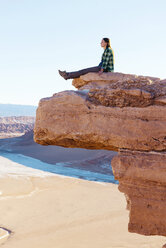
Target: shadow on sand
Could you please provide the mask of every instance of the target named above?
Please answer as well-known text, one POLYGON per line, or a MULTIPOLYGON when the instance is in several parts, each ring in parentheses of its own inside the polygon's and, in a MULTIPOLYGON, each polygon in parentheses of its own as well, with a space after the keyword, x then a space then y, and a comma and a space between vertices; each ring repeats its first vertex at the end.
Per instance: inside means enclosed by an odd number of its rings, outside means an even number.
MULTIPOLYGON (((53 164, 46 163, 36 159, 20 154, 18 154, 10 152, 4 152, 0 151, 0 156, 4 157, 20 165, 21 165, 32 168, 47 172, 53 173, 65 176, 78 178, 86 180, 111 183, 118 184, 118 181, 115 180, 111 169, 109 173, 105 174, 93 171, 92 169, 88 171, 88 168, 84 169, 76 168, 72 168, 72 163, 68 162, 59 163, 53 164)), ((108 166, 110 167, 110 163, 108 166)))

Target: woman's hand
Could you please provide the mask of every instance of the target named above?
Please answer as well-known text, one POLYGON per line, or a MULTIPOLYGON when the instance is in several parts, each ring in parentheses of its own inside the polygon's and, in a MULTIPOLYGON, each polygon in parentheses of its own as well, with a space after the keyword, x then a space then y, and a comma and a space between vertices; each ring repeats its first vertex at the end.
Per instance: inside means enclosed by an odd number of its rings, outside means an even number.
POLYGON ((101 69, 98 73, 100 76, 103 72, 103 69, 101 67, 101 69))

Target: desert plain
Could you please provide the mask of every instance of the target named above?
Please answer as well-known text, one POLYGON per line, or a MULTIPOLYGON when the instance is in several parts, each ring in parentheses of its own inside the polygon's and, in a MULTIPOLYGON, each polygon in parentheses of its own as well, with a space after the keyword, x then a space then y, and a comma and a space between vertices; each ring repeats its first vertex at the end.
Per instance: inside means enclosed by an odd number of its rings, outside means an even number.
POLYGON ((0 246, 7 248, 73 248, 153 248, 161 247, 166 241, 165 237, 157 236, 144 236, 128 232, 128 216, 129 212, 126 209, 126 201, 124 195, 118 191, 118 185, 104 182, 96 182, 69 177, 55 174, 27 167, 4 157, 0 156, 0 227, 2 228, 0 232, 0 246))

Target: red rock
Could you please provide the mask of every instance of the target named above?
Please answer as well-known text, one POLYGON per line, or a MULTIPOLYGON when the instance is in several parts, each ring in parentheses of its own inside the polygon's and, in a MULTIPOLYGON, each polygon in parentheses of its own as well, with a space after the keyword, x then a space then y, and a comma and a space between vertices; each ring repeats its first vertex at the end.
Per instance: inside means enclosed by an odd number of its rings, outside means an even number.
MULTIPOLYGON (((155 82, 159 82, 160 80, 159 78, 147 76, 139 76, 130 74, 126 74, 114 72, 110 72, 106 73, 103 73, 100 77, 98 73, 89 73, 84 75, 79 78, 77 78, 72 81, 72 85, 77 88, 79 89, 92 88, 99 88, 108 86, 113 83, 115 83, 119 81, 123 82, 124 81, 141 81, 143 82, 148 80, 150 82, 148 83, 155 82)), ((165 82, 164 79, 163 82, 165 82)))
MULTIPOLYGON (((139 107, 110 107, 109 98, 108 96, 108 102, 106 102, 107 96, 100 98, 98 102, 90 100, 86 94, 80 94, 79 92, 69 91, 60 93, 56 94, 53 97, 41 100, 38 107, 34 132, 34 138, 37 143, 44 145, 60 145, 66 147, 75 147, 95 149, 100 149, 117 150, 120 148, 124 148, 132 150, 145 150, 143 151, 156 150, 160 151, 166 149, 166 108, 163 106, 150 105, 152 106, 137 108, 139 107)), ((123 98, 119 100, 122 104, 123 98)), ((116 97, 113 101, 116 102, 116 97)))
POLYGON ((73 85, 81 90, 77 91, 67 91, 56 94, 49 98, 42 99, 38 106, 34 134, 34 140, 38 143, 44 145, 58 145, 66 147, 76 147, 92 149, 120 150, 119 155, 114 158, 112 164, 115 177, 119 180, 119 190, 125 193, 127 202, 127 207, 130 211, 129 226, 129 231, 147 235, 162 235, 166 236, 166 176, 166 103, 165 99, 166 95, 166 80, 161 80, 157 78, 120 74, 122 73, 104 73, 100 76, 96 73, 90 73, 73 80, 73 85))
POLYGON ((154 152, 143 152, 121 151, 118 156, 114 157, 111 163, 113 168, 115 179, 119 180, 119 190, 127 195, 128 199, 128 208, 130 212, 129 219, 129 232, 135 232, 146 235, 161 235, 166 236, 166 207, 165 209, 166 201, 166 189, 165 191, 166 183, 166 153, 154 152))

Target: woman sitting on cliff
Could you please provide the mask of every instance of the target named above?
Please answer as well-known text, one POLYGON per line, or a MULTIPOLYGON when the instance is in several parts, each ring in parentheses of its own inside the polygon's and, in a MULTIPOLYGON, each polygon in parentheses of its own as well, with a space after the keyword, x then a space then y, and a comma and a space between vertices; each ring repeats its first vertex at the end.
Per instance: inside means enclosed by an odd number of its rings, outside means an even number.
POLYGON ((110 39, 108 38, 103 38, 101 42, 101 47, 105 48, 104 49, 103 56, 102 54, 102 59, 99 65, 98 66, 92 67, 77 71, 73 72, 59 71, 59 73, 65 80, 70 79, 76 78, 80 77, 80 76, 90 72, 98 72, 100 76, 103 72, 113 72, 114 70, 114 54, 110 44, 110 39))

